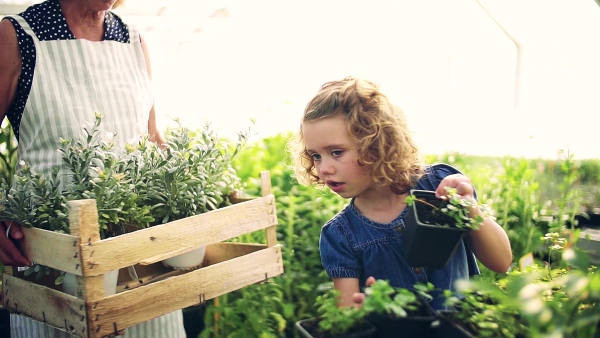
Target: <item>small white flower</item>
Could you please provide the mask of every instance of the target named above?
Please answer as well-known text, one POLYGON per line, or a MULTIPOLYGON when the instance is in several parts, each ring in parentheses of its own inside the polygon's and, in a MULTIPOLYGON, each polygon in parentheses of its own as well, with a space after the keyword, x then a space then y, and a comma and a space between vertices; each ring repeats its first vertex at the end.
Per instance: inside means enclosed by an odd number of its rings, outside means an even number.
POLYGON ((574 250, 571 248, 569 248, 563 251, 562 256, 563 260, 568 261, 575 259, 576 255, 574 250))
POLYGON ((570 285, 569 286, 567 290, 567 294, 569 297, 573 297, 581 294, 581 293, 587 286, 589 282, 589 278, 581 277, 576 280, 576 282, 570 285))
MULTIPOLYGON (((523 310, 525 314, 534 315, 540 313, 544 308, 544 304, 541 299, 533 299, 526 301, 523 305, 523 310)), ((541 313, 540 317, 545 314, 541 313)))
MULTIPOLYGON (((539 321, 542 323, 548 323, 552 318, 552 312, 548 309, 544 309, 540 315, 539 316, 539 321)), ((562 337, 561 335, 560 337, 562 337)))
POLYGON ((465 291, 471 289, 471 287, 472 283, 467 279, 460 279, 455 282, 455 286, 458 292, 459 291, 465 291))
POLYGON ((531 283, 522 288, 519 293, 519 297, 522 299, 531 299, 536 297, 543 291, 543 287, 539 284, 531 283))

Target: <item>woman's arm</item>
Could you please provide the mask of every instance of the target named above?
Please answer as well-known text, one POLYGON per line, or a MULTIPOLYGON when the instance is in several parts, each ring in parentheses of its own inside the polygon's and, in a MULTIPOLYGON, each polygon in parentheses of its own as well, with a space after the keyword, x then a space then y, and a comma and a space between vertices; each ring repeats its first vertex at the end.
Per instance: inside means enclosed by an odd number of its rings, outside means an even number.
POLYGON ((20 75, 22 66, 22 62, 15 29, 9 20, 2 20, 0 23, 0 47, 0 123, 4 118, 15 97, 18 83, 18 79, 20 75))
MULTIPOLYGON (((19 78, 22 66, 21 56, 19 48, 15 29, 9 20, 1 20, 0 25, 0 64, 0 123, 4 118, 15 97, 19 78)), ((19 251, 14 242, 23 239, 23 234, 20 230, 20 226, 17 222, 5 221, 0 221, 0 260, 4 265, 25 266, 30 265, 29 260, 19 251)))
MULTIPOLYGON (((155 108, 154 103, 149 113, 148 126, 148 132, 151 140, 161 146, 166 143, 166 141, 163 136, 161 131, 159 130, 157 125, 155 108)), ((140 36, 143 51, 146 62, 149 78, 152 79, 152 74, 150 58, 147 45, 144 39, 140 36)))

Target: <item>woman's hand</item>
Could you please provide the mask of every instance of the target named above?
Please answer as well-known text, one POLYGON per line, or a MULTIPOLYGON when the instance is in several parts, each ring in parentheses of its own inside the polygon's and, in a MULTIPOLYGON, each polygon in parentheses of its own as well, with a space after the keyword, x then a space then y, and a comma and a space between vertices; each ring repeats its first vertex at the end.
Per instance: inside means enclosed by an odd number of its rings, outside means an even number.
POLYGON ((13 221, 0 221, 0 261, 6 266, 30 266, 31 262, 22 254, 15 244, 15 241, 20 241, 24 237, 19 224, 13 221))

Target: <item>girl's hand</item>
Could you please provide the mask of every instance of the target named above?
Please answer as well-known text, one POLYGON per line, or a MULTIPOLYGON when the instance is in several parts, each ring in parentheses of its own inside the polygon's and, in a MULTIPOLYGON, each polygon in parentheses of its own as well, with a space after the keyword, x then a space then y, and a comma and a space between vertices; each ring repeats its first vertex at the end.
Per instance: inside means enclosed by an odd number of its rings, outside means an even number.
MULTIPOLYGON (((355 307, 361 307, 364 300, 366 296, 364 293, 357 292, 352 295, 352 299, 355 307)), ((375 278, 371 276, 372 277, 368 277, 366 281, 366 285, 367 287, 373 285, 373 282, 374 284, 376 280, 375 278)))
POLYGON ((456 189, 458 194, 464 198, 474 198, 474 189, 470 179, 462 174, 453 174, 444 178, 440 183, 436 190, 436 197, 440 198, 441 197, 447 195, 445 188, 446 186, 456 189))

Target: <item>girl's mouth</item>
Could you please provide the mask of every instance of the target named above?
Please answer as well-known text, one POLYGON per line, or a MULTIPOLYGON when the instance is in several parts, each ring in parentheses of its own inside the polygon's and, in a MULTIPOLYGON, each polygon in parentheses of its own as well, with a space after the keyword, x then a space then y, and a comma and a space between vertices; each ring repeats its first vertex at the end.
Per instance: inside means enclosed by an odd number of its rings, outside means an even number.
POLYGON ((329 186, 331 190, 337 193, 338 192, 343 189, 344 183, 342 182, 326 181, 327 185, 329 186))

